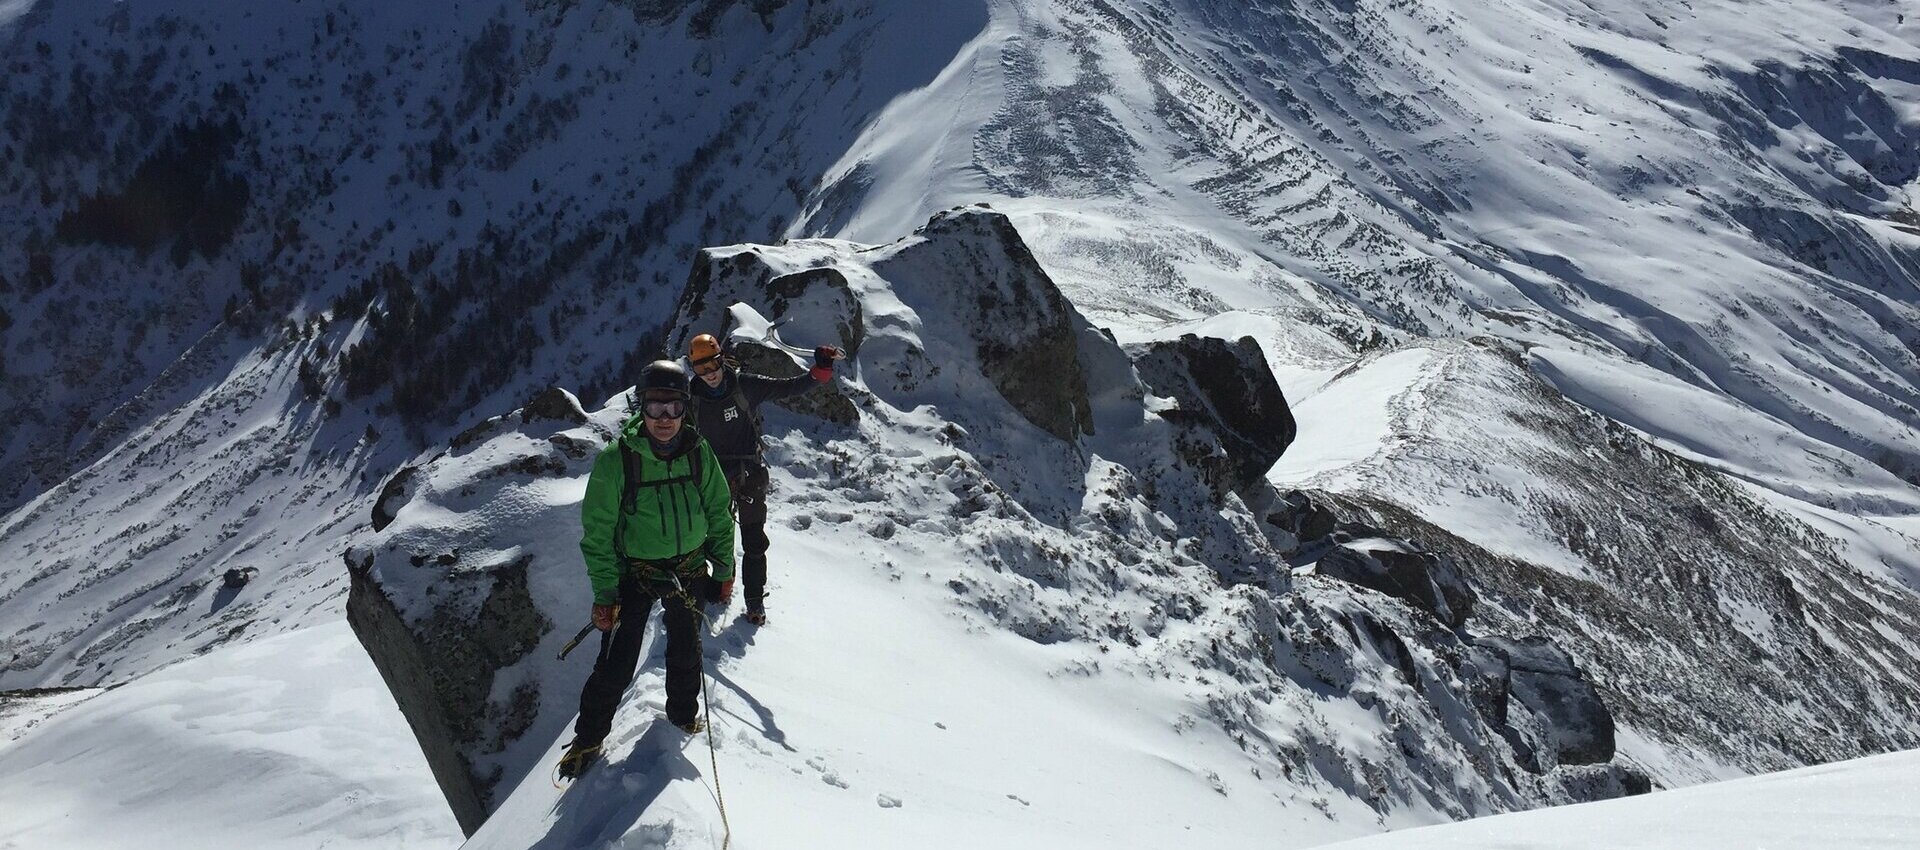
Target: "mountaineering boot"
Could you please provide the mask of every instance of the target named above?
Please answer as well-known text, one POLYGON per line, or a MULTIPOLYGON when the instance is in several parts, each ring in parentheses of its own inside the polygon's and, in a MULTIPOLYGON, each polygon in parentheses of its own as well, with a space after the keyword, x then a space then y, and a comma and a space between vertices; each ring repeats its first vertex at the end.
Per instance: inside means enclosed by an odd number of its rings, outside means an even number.
POLYGON ((756 626, 762 626, 766 624, 768 619, 765 610, 764 603, 759 600, 749 600, 744 617, 746 621, 756 626))
POLYGON ((558 764, 557 773, 562 780, 573 780, 583 773, 599 758, 603 746, 599 742, 585 743, 576 739, 558 764))
POLYGON ((687 722, 676 724, 680 729, 689 735, 697 734, 706 728, 703 720, 697 717, 687 722))

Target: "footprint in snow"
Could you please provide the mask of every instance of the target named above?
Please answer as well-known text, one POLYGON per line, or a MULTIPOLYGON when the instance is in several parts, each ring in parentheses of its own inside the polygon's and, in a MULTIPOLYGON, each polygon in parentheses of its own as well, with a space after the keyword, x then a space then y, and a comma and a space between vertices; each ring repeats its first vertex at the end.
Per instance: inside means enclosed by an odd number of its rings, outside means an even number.
POLYGON ((832 786, 845 789, 851 786, 823 759, 817 756, 808 758, 806 762, 807 766, 818 772, 823 782, 832 786))
POLYGON ((883 793, 878 795, 876 801, 881 808, 899 808, 903 805, 902 801, 898 798, 888 794, 883 793))

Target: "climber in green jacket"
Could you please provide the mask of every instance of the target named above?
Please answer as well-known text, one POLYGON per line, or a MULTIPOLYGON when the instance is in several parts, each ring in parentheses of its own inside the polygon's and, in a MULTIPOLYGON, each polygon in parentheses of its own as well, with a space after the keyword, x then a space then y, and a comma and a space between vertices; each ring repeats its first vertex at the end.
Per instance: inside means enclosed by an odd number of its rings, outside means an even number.
POLYGON ((733 522, 725 473, 703 436, 683 422, 689 402, 690 377, 679 364, 661 359, 645 368, 639 388, 640 411, 623 426, 622 433, 596 458, 582 504, 582 551, 593 592, 592 623, 603 632, 601 650, 582 693, 575 737, 558 769, 562 777, 574 778, 597 758, 620 700, 635 672, 653 602, 660 601, 666 630, 666 711, 668 720, 691 735, 702 730, 698 709, 702 663, 699 623, 702 603, 730 601, 734 583, 733 522))

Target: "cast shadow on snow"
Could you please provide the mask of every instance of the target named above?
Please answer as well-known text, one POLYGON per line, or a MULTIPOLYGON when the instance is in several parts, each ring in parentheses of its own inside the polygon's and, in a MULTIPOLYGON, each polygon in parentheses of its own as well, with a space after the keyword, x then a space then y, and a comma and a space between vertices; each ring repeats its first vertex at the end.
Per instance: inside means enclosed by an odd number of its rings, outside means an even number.
MULTIPOLYGON (((724 674, 710 654, 706 673, 716 683, 732 691, 752 709, 759 723, 757 729, 765 739, 790 752, 798 752, 787 741, 785 732, 779 727, 770 709, 739 684, 724 674)), ((720 654, 737 658, 743 657, 759 628, 737 617, 718 637, 717 643, 720 654)), ((733 712, 720 710, 725 714, 745 723, 748 719, 733 712)))
POLYGON ((230 605, 238 596, 242 588, 229 586, 222 586, 214 593, 207 616, 211 616, 217 614, 230 605))
MULTIPOLYGON (((638 822, 674 781, 702 779, 702 773, 683 751, 699 739, 685 736, 665 721, 652 721, 621 761, 604 763, 582 777, 579 791, 563 795, 554 803, 552 823, 546 835, 530 846, 530 850, 550 850, 603 845, 639 829, 638 822)), ((719 634, 703 634, 703 655, 706 660, 706 676, 733 692, 749 706, 758 719, 756 729, 767 740, 790 752, 799 752, 788 744, 770 709, 739 684, 720 671, 717 662, 723 657, 743 658, 759 628, 736 616, 719 634)), ((663 664, 664 628, 655 617, 644 664, 648 666, 663 664)), ((674 831, 671 823, 651 827, 656 844, 665 845, 674 831)), ((720 708, 716 712, 752 726, 752 719, 720 708)))
POLYGON ((633 830, 641 817, 675 780, 699 779, 700 773, 679 749, 687 739, 667 722, 653 722, 621 761, 604 763, 580 779, 592 787, 579 790, 599 791, 603 793, 566 793, 555 803, 553 824, 547 833, 530 846, 530 850, 562 850, 603 845, 633 830))

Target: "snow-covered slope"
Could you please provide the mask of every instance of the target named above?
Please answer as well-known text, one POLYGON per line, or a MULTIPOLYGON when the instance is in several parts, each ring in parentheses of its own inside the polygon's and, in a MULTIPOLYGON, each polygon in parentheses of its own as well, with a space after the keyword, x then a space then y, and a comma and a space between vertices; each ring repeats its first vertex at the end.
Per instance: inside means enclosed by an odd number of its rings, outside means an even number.
POLYGON ((405 848, 453 845, 460 833, 433 788, 418 781, 425 768, 388 694, 344 624, 338 622, 220 649, 112 689, 30 697, 0 696, 0 714, 45 715, 23 735, 0 731, 0 846, 27 848, 202 848, 209 847, 312 848, 318 846, 405 848))
MULTIPOLYGON (((651 347, 698 248, 788 235, 886 242, 939 209, 986 200, 1009 215, 1042 267, 1091 322, 1136 347, 1188 333, 1257 340, 1300 415, 1301 436, 1271 478, 1472 566, 1480 627, 1549 633, 1591 673, 1622 720, 1621 756, 1666 785, 1913 745, 1913 597, 1920 578, 1914 181, 1920 171, 1916 15, 1886 2, 1539 0, 1320 3, 1103 0, 818 3, 649 0, 600 6, 466 1, 431 8, 341 0, 329 4, 101 3, 0 4, 0 228, 15 240, 0 269, 0 500, 0 688, 123 683, 203 650, 337 619, 346 582, 336 567, 382 481, 422 449, 553 384, 593 400, 616 394, 651 347), (254 585, 223 594, 214 578, 232 565, 262 568, 254 585)), ((1350 611, 1393 619, 1377 595, 1359 594, 1350 611)), ((1331 784, 1329 798, 1368 798, 1362 781, 1331 784)), ((1436 802, 1415 819, 1466 814, 1436 802)))
POLYGON ((1703 850, 1744 850, 1761 847, 1799 848, 1844 847, 1865 850, 1895 850, 1920 845, 1920 820, 1911 803, 1920 793, 1920 751, 1907 751, 1634 798, 1494 817, 1329 845, 1327 850, 1438 850, 1497 847, 1515 850, 1634 850, 1681 847, 1703 850))
POLYGON ((891 222, 986 197, 1011 214, 1070 294, 1103 324, 1151 327, 1234 309, 1279 319, 1261 342, 1282 361, 1297 353, 1320 366, 1400 333, 1505 336, 1533 347, 1560 391, 1698 459, 1781 494, 1807 516, 1856 515, 1848 558, 1917 586, 1912 520, 1920 510, 1920 396, 1920 262, 1910 193, 1920 173, 1920 117, 1913 108, 1920 68, 1913 18, 1884 3, 1694 3, 1682 10, 1640 2, 1225 4, 1146 1, 1013 4, 927 93, 955 115, 948 127, 927 128, 921 102, 901 101, 869 129, 834 172, 860 191, 829 191, 795 232, 880 239, 891 222), (1328 354, 1326 334, 1351 344, 1328 354))

